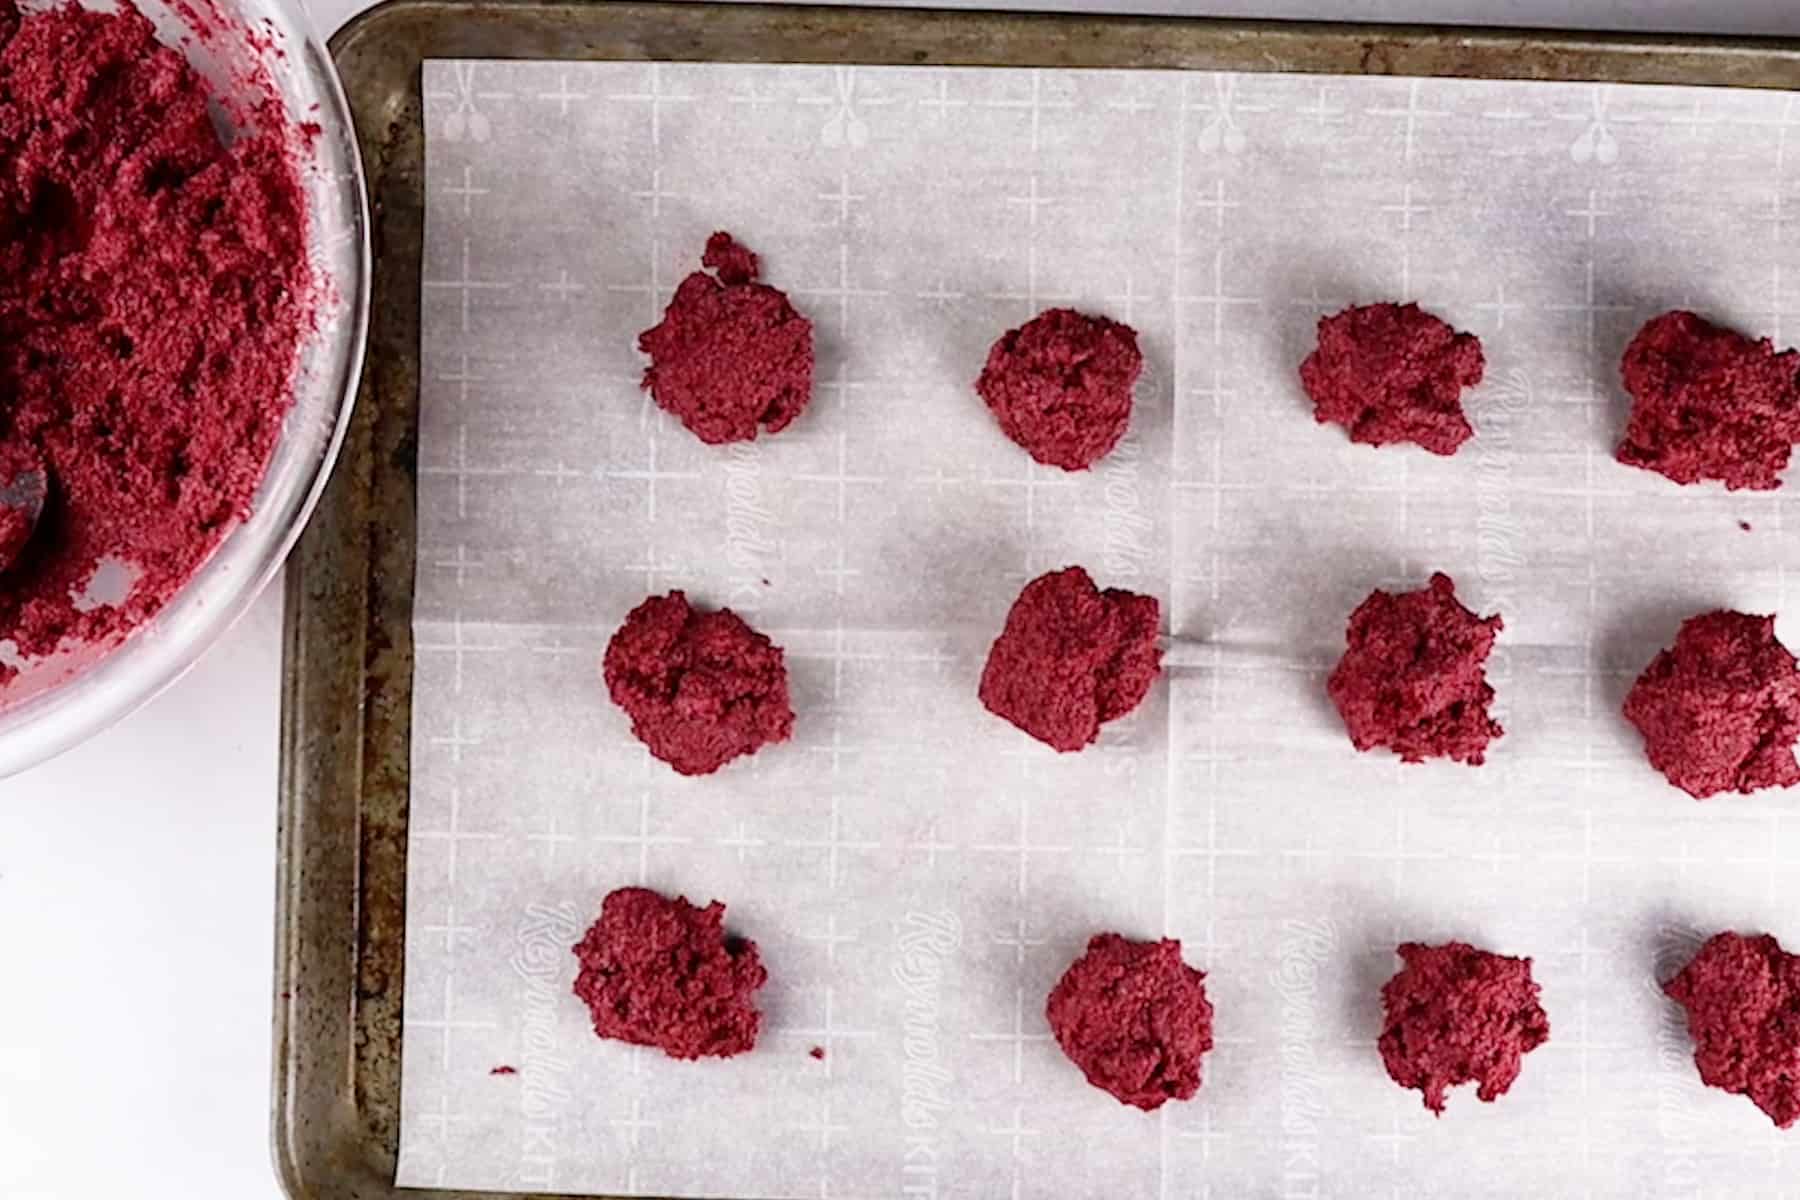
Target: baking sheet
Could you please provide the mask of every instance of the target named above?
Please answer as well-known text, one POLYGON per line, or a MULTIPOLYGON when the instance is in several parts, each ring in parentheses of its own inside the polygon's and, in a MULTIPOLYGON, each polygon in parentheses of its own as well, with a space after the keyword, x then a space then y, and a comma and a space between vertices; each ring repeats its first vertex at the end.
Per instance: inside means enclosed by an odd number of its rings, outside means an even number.
POLYGON ((1654 989, 1703 930, 1758 927, 1800 940, 1800 837, 1789 798, 1687 800, 1646 768, 1616 710, 1628 681, 1687 613, 1716 605, 1785 612, 1787 574, 1800 563, 1791 500, 1677 487, 1615 465, 1617 352, 1641 319, 1678 304, 1778 337, 1796 321, 1791 96, 1682 89, 1179 73, 540 63, 430 63, 413 784, 400 1183, 689 1196, 1360 1194, 1440 1190, 1447 1168, 1464 1194, 1783 1195, 1794 1155, 1748 1102, 1698 1087, 1678 1020, 1654 989), (678 1064, 590 1036, 567 951, 610 887, 636 882, 730 903, 729 924, 760 943, 771 971, 760 1052, 726 1063, 678 1064), (634 344, 715 227, 737 232, 817 323, 821 382, 809 413, 778 438, 706 449, 642 400, 634 344), (672 586, 741 612, 789 648, 797 738, 705 780, 681 780, 642 754, 597 679, 604 641, 636 600, 672 586), (1349 610, 1374 585, 1418 585, 1431 569, 1451 571, 1470 605, 1508 619, 1490 670, 1508 732, 1481 770, 1352 754, 1321 691, 1349 610), (1061 758, 984 714, 973 695, 982 655, 1024 579, 1067 562, 1163 599, 1173 640, 1167 682, 1087 754, 1061 758), (1091 932, 1178 936, 1207 975, 1220 1035, 1200 1098, 1147 1117, 1091 1091, 1046 1038, 1041 997, 1091 932), (1499 1105, 1459 1092, 1441 1121, 1387 1081, 1372 1045, 1394 941, 1458 936, 1535 959, 1554 1033, 1499 1105), (1490 379, 1469 403, 1478 438, 1453 459, 1352 446, 1311 420, 1292 373, 1323 310, 1408 295, 1484 338, 1490 379), (1134 323, 1148 356, 1130 438, 1089 476, 1035 469, 994 427, 968 386, 998 331, 1064 301, 1134 323))

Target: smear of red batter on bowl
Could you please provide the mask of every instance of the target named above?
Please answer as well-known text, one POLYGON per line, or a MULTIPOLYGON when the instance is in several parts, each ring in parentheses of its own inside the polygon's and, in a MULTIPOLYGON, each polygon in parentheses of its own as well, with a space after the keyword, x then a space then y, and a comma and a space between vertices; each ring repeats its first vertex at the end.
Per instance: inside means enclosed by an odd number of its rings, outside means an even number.
POLYGON ((1750 1098, 1780 1129, 1800 1123, 1800 955, 1785 952, 1774 936, 1746 936, 1728 931, 1711 937, 1682 971, 1664 985, 1664 991, 1686 1009, 1699 1074, 1707 1085, 1750 1098))
POLYGON ((760 259, 725 232, 715 232, 707 241, 702 265, 717 273, 692 272, 678 287, 659 324, 639 335, 639 348, 652 359, 642 378, 656 404, 679 419, 702 443, 715 444, 753 440, 761 429, 776 434, 797 418, 811 399, 814 362, 812 322, 797 312, 784 292, 758 281, 760 259))
POLYGON ((1780 477, 1800 436, 1800 351, 1777 351, 1768 339, 1753 340, 1686 311, 1673 311, 1656 317, 1643 326, 1626 349, 1621 366, 1623 385, 1634 401, 1627 429, 1615 455, 1620 462, 1658 472, 1680 485, 1715 479, 1730 489, 1770 490, 1781 486, 1780 477))
POLYGON ((1389 1074, 1402 1087, 1421 1090, 1426 1108, 1441 1116, 1448 1088, 1476 1081, 1480 1101, 1491 1102, 1507 1091, 1520 1073, 1523 1056, 1549 1040, 1549 1022, 1531 974, 1531 959, 1501 956, 1458 941, 1440 945, 1402 944, 1397 951, 1405 966, 1381 989, 1386 1020, 1377 1045, 1389 1074))
MULTIPOLYGON (((0 0, 0 444, 39 455, 48 472, 49 501, 24 559, 0 580, 0 637, 27 659, 48 655, 69 642, 102 642, 127 632, 165 605, 248 510, 290 408, 298 348, 317 307, 307 251, 307 220, 292 136, 273 97, 227 149, 208 114, 209 88, 179 51, 159 44, 149 21, 129 5, 110 15, 67 5, 23 14, 14 0, 0 0), (103 563, 123 566, 128 591, 96 607, 87 593, 103 563)), ((18 672, 0 663, 0 684, 18 672)))
POLYGON ((1800 738, 1800 663, 1774 635, 1774 618, 1720 610, 1683 620, 1673 647, 1659 652, 1627 693, 1623 715, 1641 732, 1648 761, 1673 784, 1700 800, 1724 792, 1750 793, 1766 787, 1789 787, 1800 782, 1800 766, 1793 751, 1800 738))
POLYGON ((11 564, 18 556, 28 542, 32 529, 30 514, 24 508, 0 504, 0 564, 11 564))
POLYGON ((723 927, 725 904, 715 901, 699 909, 682 897, 671 899, 645 887, 626 887, 606 895, 600 916, 573 950, 581 965, 573 991, 589 1008, 597 1036, 657 1047, 673 1058, 728 1057, 753 1049, 762 1022, 753 995, 768 979, 755 942, 727 937, 723 927))

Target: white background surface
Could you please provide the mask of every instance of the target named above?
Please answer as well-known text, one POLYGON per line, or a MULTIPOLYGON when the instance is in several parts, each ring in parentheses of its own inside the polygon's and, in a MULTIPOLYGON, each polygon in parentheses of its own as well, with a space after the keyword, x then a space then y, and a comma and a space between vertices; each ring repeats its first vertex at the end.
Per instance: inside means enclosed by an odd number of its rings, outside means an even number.
MULTIPOLYGON (((248 1200, 277 1196, 266 1149, 280 608, 278 587, 182 683, 134 719, 56 762, 0 786, 0 1198, 123 1197, 248 1200)), ((1800 7, 1783 0, 1242 0, 1187 4, 1169 0, 1069 6, 1106 10, 1654 29, 1800 35, 1800 7)), ((362 6, 360 0, 313 0, 320 28, 333 29, 362 6)))

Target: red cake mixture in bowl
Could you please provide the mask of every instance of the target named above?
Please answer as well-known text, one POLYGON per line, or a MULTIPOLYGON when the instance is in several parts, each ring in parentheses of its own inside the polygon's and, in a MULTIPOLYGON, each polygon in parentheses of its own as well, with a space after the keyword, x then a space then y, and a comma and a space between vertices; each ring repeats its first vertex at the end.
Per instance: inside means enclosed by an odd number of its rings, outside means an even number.
POLYGON ((181 0, 172 6, 97 8, 0 0, 0 475, 0 498, 29 494, 15 480, 41 481, 41 504, 0 513, 6 552, 0 559, 0 776, 41 759, 113 721, 173 680, 251 601, 295 539, 334 459, 358 375, 366 317, 366 216, 350 121, 335 80, 300 16, 272 0, 181 0))

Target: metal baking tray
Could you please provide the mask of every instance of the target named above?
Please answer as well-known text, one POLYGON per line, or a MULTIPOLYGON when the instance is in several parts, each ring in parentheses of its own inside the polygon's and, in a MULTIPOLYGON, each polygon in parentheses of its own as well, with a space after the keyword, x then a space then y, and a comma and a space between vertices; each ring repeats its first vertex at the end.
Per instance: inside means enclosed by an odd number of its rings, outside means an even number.
MULTIPOLYGON (((1800 43, 1198 20, 678 3, 596 3, 566 0, 393 0, 353 21, 331 42, 358 128, 373 203, 375 264, 371 349, 355 416, 338 468, 288 568, 281 766, 273 1135, 278 1175, 290 1196, 312 1200, 364 1200, 396 1196, 410 720, 424 153, 420 67, 427 58, 523 58, 1212 69, 1663 83, 1758 88, 1800 88, 1800 43)), ((418 1200, 476 1196, 472 1193, 407 1189, 418 1200)))

